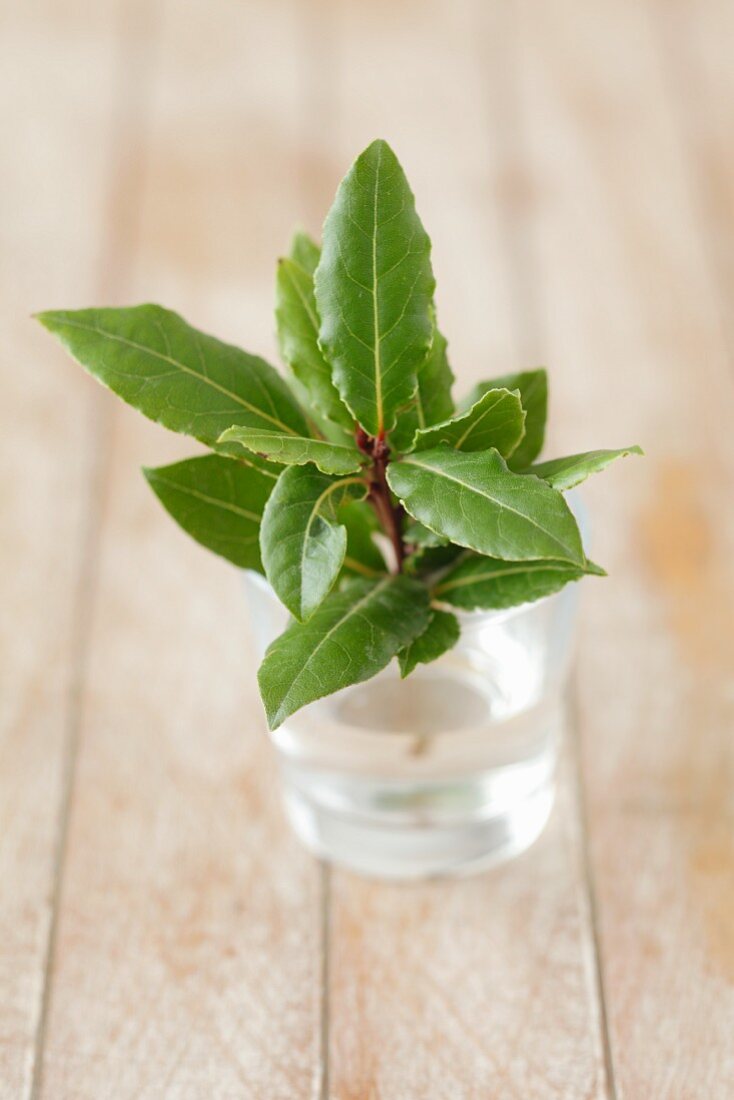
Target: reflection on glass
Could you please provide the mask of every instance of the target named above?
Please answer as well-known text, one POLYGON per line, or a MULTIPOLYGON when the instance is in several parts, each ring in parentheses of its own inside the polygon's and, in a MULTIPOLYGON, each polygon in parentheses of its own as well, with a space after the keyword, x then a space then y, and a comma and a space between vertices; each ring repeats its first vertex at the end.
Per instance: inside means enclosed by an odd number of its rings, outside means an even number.
MULTIPOLYGON (((564 720, 563 693, 568 667, 577 585, 570 585, 556 596, 502 612, 460 613, 462 633, 457 647, 432 664, 419 667, 403 682, 395 662, 375 678, 307 706, 272 734, 282 772, 286 810, 297 833, 317 854, 368 874, 404 879, 471 869, 504 859, 528 846, 542 830, 552 807, 559 736, 564 720)), ((260 653, 286 625, 287 615, 262 579, 248 573, 247 582, 254 636, 260 653)))

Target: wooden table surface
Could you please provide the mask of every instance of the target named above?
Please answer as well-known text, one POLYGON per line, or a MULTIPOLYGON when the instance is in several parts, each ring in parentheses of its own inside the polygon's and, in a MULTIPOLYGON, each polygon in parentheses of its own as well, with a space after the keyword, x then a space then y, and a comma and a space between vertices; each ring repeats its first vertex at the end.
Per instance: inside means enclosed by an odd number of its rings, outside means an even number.
POLYGON ((732 722, 734 707, 734 373, 734 6, 727 0, 310 0, 4 0, 1 18, 1 452, 0 1095, 3 1099, 500 1100, 730 1100, 734 1095, 734 888, 732 722), (641 442, 648 458, 627 460, 588 485, 595 551, 611 578, 585 582, 568 764, 551 824, 534 848, 509 866, 469 880, 404 887, 369 882, 320 866, 298 846, 283 820, 256 690, 238 572, 185 539, 161 510, 137 470, 195 450, 107 397, 27 317, 35 309, 157 300, 184 313, 193 323, 272 358, 274 260, 298 222, 315 231, 351 158, 376 135, 392 141, 405 166, 433 241, 441 315, 460 382, 546 362, 553 382, 550 453, 641 442))

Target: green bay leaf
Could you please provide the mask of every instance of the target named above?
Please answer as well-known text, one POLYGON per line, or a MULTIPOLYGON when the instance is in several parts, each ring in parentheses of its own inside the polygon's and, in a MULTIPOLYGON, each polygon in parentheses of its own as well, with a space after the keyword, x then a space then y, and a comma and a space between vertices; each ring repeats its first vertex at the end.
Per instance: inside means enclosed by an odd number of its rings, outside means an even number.
POLYGON ((454 404, 451 393, 454 377, 449 363, 447 351, 447 341, 441 332, 435 327, 433 342, 424 363, 418 368, 418 385, 415 399, 418 427, 423 428, 448 418, 454 413, 454 404))
POLYGON ((534 370, 506 374, 487 381, 478 383, 461 403, 461 408, 466 409, 472 406, 488 391, 500 387, 510 390, 519 390, 522 404, 526 414, 524 437, 509 458, 508 463, 511 469, 516 470, 526 469, 541 451, 544 441, 548 404, 548 388, 547 373, 545 369, 539 368, 534 370))
POLYGON ((430 351, 417 373, 417 389, 413 401, 406 409, 398 413, 396 426, 390 435, 390 444, 398 453, 411 449, 416 431, 450 418, 454 412, 454 404, 451 393, 454 377, 449 364, 447 353, 447 341, 436 327, 430 351))
POLYGON ((304 230, 299 230, 294 233, 289 250, 288 258, 312 276, 320 260, 320 247, 304 230))
POLYGON ((386 571, 386 563, 374 540, 373 536, 381 530, 373 509, 367 502, 357 501, 350 501, 338 508, 337 518, 339 523, 344 525, 347 531, 347 545, 343 568, 346 573, 364 576, 373 576, 386 571))
POLYGON ((282 472, 264 510, 260 534, 260 548, 267 578, 280 600, 296 619, 305 620, 311 616, 333 586, 344 562, 347 544, 347 529, 337 522, 337 507, 349 498, 364 495, 365 485, 359 477, 336 479, 327 476, 308 466, 290 466, 282 472))
POLYGON ((634 445, 626 448, 614 450, 599 450, 576 454, 544 462, 530 467, 528 472, 544 480, 553 487, 559 490, 568 490, 579 484, 589 476, 604 469, 618 458, 634 454, 640 455, 645 454, 639 446, 634 445))
POLYGON ((387 475, 390 486, 409 514, 429 528, 461 546, 505 560, 557 559, 583 566, 585 558, 576 522, 562 495, 539 478, 513 473, 497 450, 465 453, 444 446, 410 454, 388 466, 387 475))
POLYGON ((329 595, 307 623, 293 623, 268 649, 257 676, 270 728, 275 729, 289 716, 308 703, 353 684, 369 679, 387 665, 392 658, 424 630, 429 620, 428 592, 424 585, 404 576, 385 576, 375 580, 356 580, 329 595))
POLYGON ((432 575, 442 573, 445 568, 456 560, 459 555, 466 553, 464 549, 443 539, 439 544, 433 545, 419 546, 406 557, 404 564, 405 571, 413 575, 419 574, 428 584, 428 580, 432 575))
POLYGON ((261 519, 267 500, 275 485, 276 479, 269 471, 216 455, 205 455, 157 468, 143 468, 147 481, 165 508, 176 522, 200 544, 241 567, 263 572, 258 537, 261 519))
POLYGON ((431 308, 434 283, 430 261, 430 242, 415 210, 414 198, 396 156, 384 141, 375 141, 357 159, 340 186, 324 226, 321 259, 315 273, 315 294, 321 322, 319 342, 332 368, 333 379, 345 404, 367 432, 374 436, 393 428, 398 410, 410 403, 416 391, 417 373, 430 348, 433 328, 431 308))
POLYGON ((248 451, 261 455, 273 462, 288 465, 303 465, 311 463, 324 473, 337 475, 355 472, 360 468, 362 458, 355 445, 350 447, 321 440, 252 428, 234 426, 219 437, 219 442, 239 443, 248 451))
MULTIPOLYGON (((314 293, 313 272, 292 259, 282 259, 278 266, 276 282, 276 325, 281 356, 309 399, 316 411, 351 434, 354 428, 354 420, 342 401, 331 377, 331 368, 319 347, 318 338, 320 324, 314 293)), ((300 255, 307 251, 307 247, 303 241, 296 254, 300 255)))
POLYGON ((502 387, 488 391, 466 412, 454 418, 418 431, 414 441, 414 449, 423 450, 443 444, 465 452, 488 450, 493 447, 505 458, 513 452, 524 435, 525 414, 518 391, 512 392, 502 387))
POLYGON ((449 544, 449 540, 426 527, 416 520, 409 517, 408 522, 403 524, 403 539, 406 544, 418 547, 435 547, 449 544))
POLYGON ((412 642, 397 654, 402 678, 406 678, 418 664, 433 662, 454 646, 460 635, 459 622, 455 616, 447 612, 434 610, 427 628, 412 642))
POLYGON ((65 345, 75 359, 107 387, 146 416, 172 430, 192 436, 214 448, 222 431, 234 424, 268 429, 296 435, 309 435, 306 420, 283 378, 265 361, 193 328, 177 314, 153 304, 138 307, 45 312, 37 319, 65 345))
POLYGON ((504 561, 470 553, 465 555, 444 573, 433 590, 435 600, 465 610, 503 609, 537 600, 558 591, 570 582, 576 581, 588 573, 604 573, 590 562, 584 567, 577 567, 561 561, 504 561))

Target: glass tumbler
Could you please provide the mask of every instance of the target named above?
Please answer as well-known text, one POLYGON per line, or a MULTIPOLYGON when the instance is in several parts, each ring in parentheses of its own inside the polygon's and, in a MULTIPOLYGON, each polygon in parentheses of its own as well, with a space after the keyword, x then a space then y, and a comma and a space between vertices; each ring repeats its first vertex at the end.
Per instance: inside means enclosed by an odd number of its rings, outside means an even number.
MULTIPOLYGON (((502 611, 458 613, 462 635, 454 648, 433 663, 419 666, 406 680, 401 680, 396 660, 374 678, 306 706, 270 735, 278 757, 286 813, 296 834, 317 856, 367 875, 404 880, 477 870, 514 856, 529 846, 543 830, 553 805, 559 741, 564 722, 566 678, 569 670, 578 585, 572 583, 551 597, 502 611)), ((263 577, 248 572, 246 582, 255 647, 260 658, 271 641, 287 626, 288 615, 263 577)))

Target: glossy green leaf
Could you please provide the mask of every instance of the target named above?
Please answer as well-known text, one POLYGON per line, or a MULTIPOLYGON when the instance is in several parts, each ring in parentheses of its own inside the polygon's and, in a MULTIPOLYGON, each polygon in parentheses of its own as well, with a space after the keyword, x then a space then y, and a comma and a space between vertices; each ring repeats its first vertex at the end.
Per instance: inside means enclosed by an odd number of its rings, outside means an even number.
POLYGON ((423 450, 443 444, 464 452, 485 451, 494 448, 505 458, 512 453, 524 435, 525 414, 517 391, 513 392, 500 388, 488 391, 466 412, 454 418, 418 431, 414 443, 415 450, 423 450))
POLYGON ((390 487, 414 518, 457 544, 503 560, 528 560, 552 558, 583 566, 585 559, 576 522, 562 495, 539 478, 513 473, 497 451, 465 453, 444 446, 407 455, 399 462, 390 464, 387 474, 390 487))
POLYGON ((519 389, 522 404, 526 414, 525 435, 511 456, 508 463, 511 469, 520 470, 529 466, 541 451, 544 441, 548 402, 548 390, 547 373, 544 368, 534 370, 507 374, 476 385, 461 405, 461 409, 467 409, 489 390, 500 387, 510 390, 519 389))
POLYGON ((315 274, 315 292, 321 322, 320 344, 332 367, 332 377, 346 405, 368 433, 375 436, 394 427, 397 411, 411 402, 417 387, 417 373, 431 345, 433 328, 431 306, 434 283, 430 261, 430 242, 415 211, 414 198, 396 156, 384 141, 376 141, 363 152, 342 182, 324 226, 322 256, 315 274))
POLYGON ((451 392, 454 377, 448 361, 446 340, 439 330, 435 329, 431 348, 417 375, 418 385, 414 399, 407 409, 399 413, 396 426, 390 435, 390 446, 399 452, 411 449, 416 431, 448 419, 454 414, 454 405, 451 392))
POLYGON ((369 576, 386 571, 386 563, 372 536, 381 530, 373 509, 367 502, 351 501, 339 507, 337 515, 338 522, 347 528, 347 545, 343 568, 344 572, 364 576, 369 576))
POLYGON ((435 610, 427 627, 413 642, 398 653, 398 659, 402 678, 407 677, 419 663, 429 663, 437 659, 454 646, 460 635, 459 622, 453 614, 443 611, 435 610))
POLYGON ((289 252, 289 259, 311 275, 314 273, 320 258, 320 246, 305 232, 299 229, 293 236, 289 252))
POLYGON ((270 461, 286 465, 303 465, 311 463, 324 473, 337 475, 352 473, 359 469, 363 458, 355 446, 349 447, 321 440, 252 428, 234 426, 220 436, 219 442, 241 444, 247 451, 262 455, 270 461))
POLYGON ((603 570, 589 562, 583 567, 576 567, 560 561, 512 562, 471 554, 464 556, 445 572, 433 591, 434 599, 465 610, 502 609, 537 600, 558 591, 568 583, 578 580, 586 574, 603 574, 603 570))
POLYGON ((406 576, 385 576, 376 580, 355 580, 340 590, 331 593, 306 624, 294 623, 269 647, 257 676, 270 728, 275 729, 290 715, 308 703, 353 684, 369 679, 387 665, 392 658, 424 630, 429 620, 428 592, 424 585, 406 576))
POLYGON ((411 575, 419 575, 424 579, 442 571, 460 555, 466 553, 464 549, 446 541, 439 545, 429 546, 420 546, 406 557, 404 561, 404 570, 411 575))
POLYGON ((178 315, 153 304, 138 307, 49 312, 38 315, 39 321, 63 343, 78 362, 115 393, 146 416, 172 430, 192 436, 213 447, 223 431, 234 424, 263 428, 299 435, 308 435, 306 420, 283 379, 265 361, 192 328, 178 315))
MULTIPOLYGON (((276 281, 276 325, 281 356, 308 397, 312 408, 352 434, 355 420, 344 405, 332 380, 331 369, 318 345, 319 321, 314 293, 313 272, 291 259, 283 259, 279 262, 276 281)), ((299 256, 307 250, 305 244, 296 250, 299 256)))
POLYGON ((406 544, 424 547, 434 547, 448 544, 449 540, 426 527, 426 526, 408 516, 408 520, 403 524, 403 539, 406 544))
POLYGON ((204 455, 159 468, 144 468, 144 473, 151 487, 163 505, 176 522, 199 543, 243 568, 263 571, 259 547, 258 534, 263 511, 276 479, 270 472, 216 455, 204 455))
POLYGON ((638 447, 581 454, 539 463, 547 412, 547 377, 544 369, 508 374, 479 384, 456 414, 446 341, 436 325, 430 246, 401 166, 385 141, 376 141, 361 154, 343 180, 325 224, 323 249, 305 233, 297 232, 277 272, 277 331, 289 381, 282 379, 267 362, 192 328, 179 315, 155 306, 42 313, 39 318, 82 365, 129 404, 169 429, 191 435, 219 452, 144 472, 168 513, 197 541, 241 567, 263 571, 296 621, 269 649, 260 671, 261 692, 273 728, 304 704, 378 673, 397 654, 402 675, 446 652, 458 637, 458 619, 445 609, 501 609, 547 596, 587 573, 604 573, 584 555, 579 530, 561 492, 638 447), (396 558, 402 562, 401 576, 387 571, 396 558))
POLYGON ((292 466, 282 472, 268 501, 263 516, 260 534, 260 548, 267 578, 283 604, 299 620, 308 619, 331 589, 342 567, 347 547, 347 532, 344 526, 336 522, 336 511, 339 505, 351 496, 364 495, 364 483, 358 478, 335 479, 320 473, 311 467, 292 466))
POLYGON ((532 466, 528 472, 544 480, 553 487, 559 490, 568 490, 579 484, 592 474, 601 471, 618 458, 633 454, 643 455, 644 451, 638 446, 634 445, 627 448, 614 450, 599 450, 576 454, 548 461, 532 466))
POLYGON ((454 404, 451 393, 454 377, 448 360, 447 341, 440 331, 436 327, 430 350, 425 360, 418 370, 418 386, 415 399, 415 404, 418 421, 418 427, 423 428, 448 418, 454 413, 454 404))

